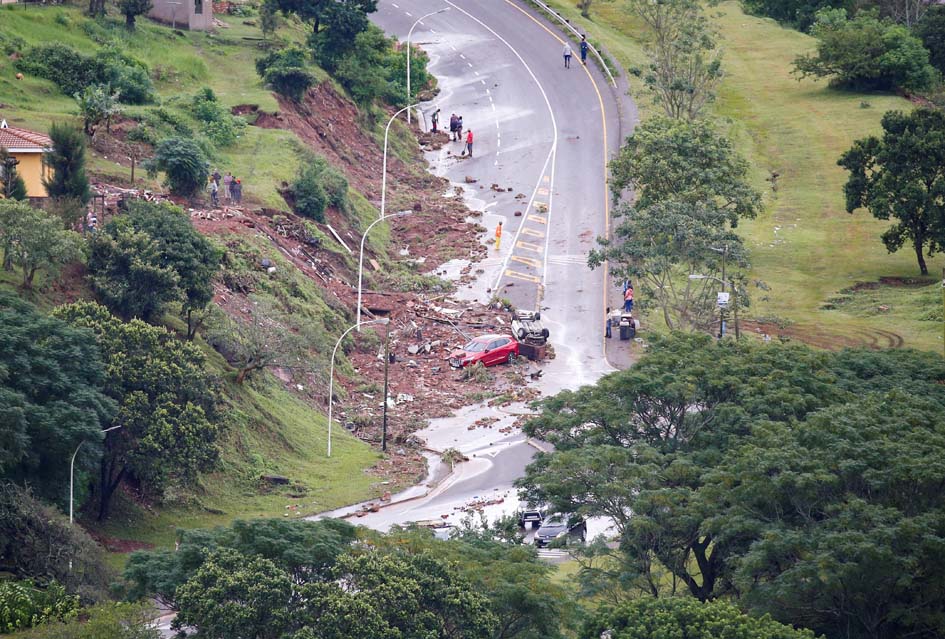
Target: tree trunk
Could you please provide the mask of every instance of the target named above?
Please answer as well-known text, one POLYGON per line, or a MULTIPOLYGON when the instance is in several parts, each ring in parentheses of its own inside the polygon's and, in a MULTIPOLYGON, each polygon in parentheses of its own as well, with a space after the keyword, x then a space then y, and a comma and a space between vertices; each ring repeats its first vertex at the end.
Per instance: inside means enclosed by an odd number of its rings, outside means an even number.
POLYGON ((99 503, 98 521, 104 521, 109 515, 111 500, 115 491, 120 484, 125 473, 124 467, 113 481, 111 478, 111 472, 107 462, 104 458, 101 465, 101 493, 99 503))
POLYGON ((130 31, 135 31, 135 15, 132 13, 125 14, 126 22, 126 28, 130 31))
POLYGON ((34 277, 37 269, 35 268, 28 268, 24 267, 23 290, 32 290, 34 277))
POLYGON ((914 243, 914 247, 916 254, 917 259, 920 269, 922 275, 928 275, 928 269, 924 258, 923 251, 923 242, 916 240, 914 243))

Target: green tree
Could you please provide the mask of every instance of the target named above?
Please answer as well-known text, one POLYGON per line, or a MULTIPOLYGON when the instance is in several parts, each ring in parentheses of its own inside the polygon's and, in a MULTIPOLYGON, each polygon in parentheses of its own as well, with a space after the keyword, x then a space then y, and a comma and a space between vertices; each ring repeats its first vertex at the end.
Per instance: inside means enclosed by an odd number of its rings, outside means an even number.
POLYGON ((856 141, 837 163, 851 173, 844 187, 847 211, 852 212, 861 207, 867 208, 875 218, 886 220, 895 217, 896 223, 884 232, 881 238, 889 252, 898 251, 908 240, 912 245, 921 273, 928 274, 925 253, 931 256, 945 245, 945 135, 945 114, 937 110, 919 109, 907 114, 896 111, 887 112, 882 119, 883 138, 872 136, 856 141))
POLYGON ((826 8, 839 8, 851 12, 860 4, 855 0, 741 0, 746 12, 766 16, 782 22, 790 24, 806 32, 815 22, 816 13, 820 10, 826 8))
POLYGON ((266 519, 233 522, 232 526, 212 529, 178 530, 176 550, 145 551, 132 553, 125 570, 125 577, 132 585, 131 596, 135 598, 154 596, 167 605, 173 605, 176 590, 199 569, 210 551, 220 548, 232 549, 247 557, 260 557, 271 561, 287 573, 294 584, 327 579, 338 557, 349 549, 355 538, 355 528, 344 521, 327 519, 318 521, 266 519))
POLYGON ((815 639, 814 633, 808 630, 796 629, 789 625, 784 625, 768 618, 756 618, 746 615, 731 603, 722 601, 702 603, 689 598, 671 597, 660 599, 639 599, 614 608, 603 608, 586 622, 580 635, 581 639, 599 639, 604 636, 614 639, 662 639, 666 637, 683 637, 689 639, 815 639))
POLYGON ((127 208, 127 215, 115 224, 126 224, 136 231, 148 235, 156 247, 156 257, 160 264, 173 270, 177 277, 177 286, 183 294, 182 317, 187 321, 187 339, 193 339, 204 318, 204 312, 213 298, 213 282, 218 272, 222 251, 195 229, 188 215, 179 207, 164 203, 151 203, 138 200, 131 202, 127 208))
POLYGON ((630 11, 647 25, 651 38, 646 46, 650 64, 644 79, 668 118, 693 120, 698 117, 707 103, 714 99, 716 89, 722 78, 721 54, 716 46, 714 34, 699 3, 693 0, 670 0, 655 3, 647 0, 634 0, 627 4, 630 11))
POLYGON ((125 16, 126 24, 126 28, 132 32, 135 28, 135 23, 138 16, 147 14, 151 10, 152 6, 151 0, 119 0, 118 7, 121 13, 125 16))
POLYGON ((90 254, 88 262, 89 280, 99 299, 116 314, 125 319, 140 318, 146 321, 151 321, 159 317, 168 304, 180 299, 180 279, 174 267, 164 262, 158 243, 147 234, 129 227, 126 223, 113 221, 108 224, 103 232, 94 234, 90 241, 90 254))
POLYGON ((205 355, 191 343, 179 341, 165 329, 149 325, 139 320, 124 322, 111 315, 106 308, 91 302, 82 302, 56 308, 54 315, 76 326, 90 330, 94 334, 106 364, 106 389, 119 406, 111 425, 122 427, 107 434, 105 441, 98 485, 99 520, 107 518, 112 495, 126 477, 133 477, 147 495, 160 496, 169 481, 191 482, 198 472, 214 467, 218 453, 217 440, 220 430, 215 383, 204 369, 205 355))
POLYGON ((119 93, 110 91, 110 87, 100 85, 89 85, 80 92, 75 94, 74 97, 78 103, 79 113, 83 120, 84 133, 92 139, 97 129, 104 123, 108 132, 110 128, 112 118, 121 113, 121 108, 118 103, 119 93))
POLYGON ((78 597, 68 594, 60 583, 53 582, 43 589, 30 582, 1 581, 0 586, 0 634, 12 633, 22 629, 58 620, 63 620, 76 617, 79 605, 78 597))
POLYGON ((932 4, 917 26, 915 32, 922 41, 930 56, 929 62, 941 72, 945 72, 945 6, 938 4, 932 4))
POLYGON ((102 437, 100 431, 113 415, 116 405, 103 394, 104 372, 98 350, 86 332, 75 329, 60 320, 42 315, 32 305, 4 292, 0 297, 0 409, 3 427, 0 431, 0 477, 33 486, 43 497, 63 503, 68 485, 68 461, 80 442, 87 442, 87 447, 77 461, 80 474, 94 464, 102 437))
POLYGON ((795 424, 759 424, 751 437, 722 467, 708 492, 717 492, 718 503, 726 505, 706 526, 723 540, 734 535, 752 540, 738 559, 735 577, 745 605, 782 621, 807 626, 830 637, 881 639, 896 637, 940 637, 945 631, 945 587, 940 576, 945 572, 945 556, 941 551, 945 520, 941 489, 945 479, 945 403, 898 390, 885 393, 862 394, 859 398, 824 409, 795 424))
POLYGON ((209 164, 202 150, 193 140, 177 137, 162 140, 157 146, 153 158, 143 163, 150 176, 156 176, 158 172, 165 172, 165 184, 170 188, 171 192, 179 196, 191 198, 205 186, 209 175, 209 164))
POLYGON ((819 40, 816 54, 805 54, 794 59, 795 73, 801 78, 810 76, 831 78, 831 85, 869 90, 889 90, 922 91, 931 88, 939 79, 936 69, 929 64, 929 53, 918 38, 911 33, 907 27, 880 20, 875 14, 861 13, 851 20, 847 19, 845 9, 824 9, 819 11, 811 33, 819 40))
POLYGON ((320 222, 324 222, 324 212, 328 204, 328 196, 322 185, 321 178, 324 168, 316 162, 308 163, 303 162, 300 166, 295 180, 290 187, 294 201, 294 208, 297 213, 320 222))
POLYGON ((720 275, 723 254, 736 266, 745 267, 748 263, 747 251, 733 230, 741 219, 755 217, 762 207, 761 197, 748 180, 748 165, 731 144, 707 122, 654 118, 638 127, 611 163, 612 187, 615 197, 630 188, 637 194, 634 203, 621 205, 614 214, 621 220, 614 231, 618 241, 600 240, 601 248, 590 253, 589 263, 593 268, 610 261, 612 273, 623 279, 630 278, 637 282, 645 299, 655 301, 669 328, 702 327, 712 314, 715 288, 707 279, 695 287, 688 274, 720 275))
POLYGON ((80 235, 70 230, 65 230, 60 219, 46 212, 12 200, 0 201, 0 217, 7 223, 0 230, 0 243, 10 264, 18 266, 22 272, 22 288, 31 291, 37 271, 44 270, 50 279, 55 278, 63 266, 81 259, 84 254, 84 243, 80 235))
POLYGON ((51 150, 44 153, 44 160, 49 169, 49 178, 44 176, 43 183, 50 198, 74 198, 85 204, 90 200, 91 194, 85 168, 85 157, 86 145, 83 132, 72 125, 61 123, 53 123, 49 133, 52 143, 51 150))
POLYGON ((280 639, 290 627, 293 617, 289 608, 292 599, 293 585, 287 574, 271 561, 260 556, 246 556, 232 549, 223 548, 211 552, 194 575, 177 589, 175 599, 180 611, 172 623, 174 628, 195 627, 199 636, 238 639, 280 639))
POLYGON ((160 639, 161 635, 160 631, 152 625, 155 615, 153 610, 144 604, 114 603, 110 602, 91 607, 82 608, 82 618, 63 623, 51 623, 42 625, 31 630, 19 632, 16 639, 160 639))
POLYGON ((25 183, 17 171, 16 166, 20 163, 17 159, 11 156, 5 147, 0 146, 0 199, 13 199, 22 201, 28 198, 25 183))

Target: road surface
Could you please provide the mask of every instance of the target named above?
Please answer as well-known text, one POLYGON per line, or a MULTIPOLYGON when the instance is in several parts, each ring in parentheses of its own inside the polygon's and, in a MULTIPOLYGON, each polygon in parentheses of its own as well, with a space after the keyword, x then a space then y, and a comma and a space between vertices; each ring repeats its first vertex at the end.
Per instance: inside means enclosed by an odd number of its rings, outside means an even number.
MULTIPOLYGON (((490 245, 490 257, 475 266, 484 270, 474 285, 459 294, 486 302, 493 296, 509 299, 517 307, 541 310, 543 322, 550 330, 556 357, 543 366, 542 392, 547 394, 592 383, 614 369, 608 361, 603 335, 605 308, 615 298, 602 268, 591 272, 585 262, 598 237, 608 235, 608 197, 606 164, 636 118, 632 103, 622 90, 609 87, 606 77, 590 64, 583 66, 576 54, 569 69, 563 68, 563 36, 528 9, 510 0, 482 0, 465 4, 448 0, 381 0, 373 20, 386 31, 404 40, 413 26, 412 43, 430 54, 429 70, 437 77, 440 91, 435 99, 420 106, 423 125, 429 127, 429 114, 440 108, 440 125, 447 130, 452 112, 463 116, 464 127, 474 132, 473 157, 461 157, 462 142, 453 142, 428 156, 433 171, 465 189, 469 206, 483 212, 484 241, 492 238, 498 221, 504 222, 499 251, 490 245)), ((479 405, 461 410, 455 417, 434 422, 420 434, 432 450, 458 449, 471 459, 439 484, 444 469, 435 470, 427 482, 394 498, 395 504, 351 521, 381 530, 406 522, 437 519, 458 523, 470 502, 494 502, 484 510, 491 516, 516 510, 519 501, 513 485, 542 443, 528 441, 517 428, 504 435, 498 429, 511 424, 525 406, 502 410, 479 405), (499 419, 491 428, 470 430, 469 425, 483 416, 499 419)), ((355 507, 321 515, 343 516, 359 509, 355 507)), ((428 458, 437 466, 437 454, 428 458)))

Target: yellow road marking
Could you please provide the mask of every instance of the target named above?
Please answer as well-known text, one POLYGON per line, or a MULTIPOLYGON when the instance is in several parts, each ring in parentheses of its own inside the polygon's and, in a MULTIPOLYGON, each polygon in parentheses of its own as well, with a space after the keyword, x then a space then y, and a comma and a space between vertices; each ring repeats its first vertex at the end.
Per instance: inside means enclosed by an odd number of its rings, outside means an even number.
POLYGON ((542 178, 542 182, 547 183, 551 182, 550 181, 550 176, 546 175, 545 174, 542 178))
POLYGON ((540 230, 528 228, 527 227, 522 229, 522 234, 528 235, 542 240, 545 236, 544 232, 540 230))
POLYGON ((510 256, 511 261, 512 260, 532 267, 538 269, 542 267, 542 261, 534 258, 525 257, 514 255, 510 256))
POLYGON ((542 187, 541 187, 537 190, 537 194, 547 196, 549 193, 549 189, 542 187))
POLYGON ((543 224, 547 224, 547 222, 545 218, 538 216, 540 215, 530 214, 528 217, 529 220, 543 224))
POLYGON ((540 245, 524 241, 525 240, 520 240, 516 243, 516 247, 519 248, 532 251, 541 254, 543 251, 543 247, 540 245))
POLYGON ((540 283, 540 278, 530 275, 507 269, 505 273, 506 276, 534 283, 540 283))

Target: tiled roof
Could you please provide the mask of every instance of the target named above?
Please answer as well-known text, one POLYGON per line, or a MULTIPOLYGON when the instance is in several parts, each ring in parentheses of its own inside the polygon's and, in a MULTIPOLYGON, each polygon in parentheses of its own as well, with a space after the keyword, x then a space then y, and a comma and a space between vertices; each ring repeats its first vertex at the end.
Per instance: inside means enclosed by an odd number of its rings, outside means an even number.
POLYGON ((1 126, 7 124, 3 120, 0 124, 0 146, 11 149, 30 151, 44 151, 52 146, 52 140, 46 135, 23 129, 7 126, 1 126))

